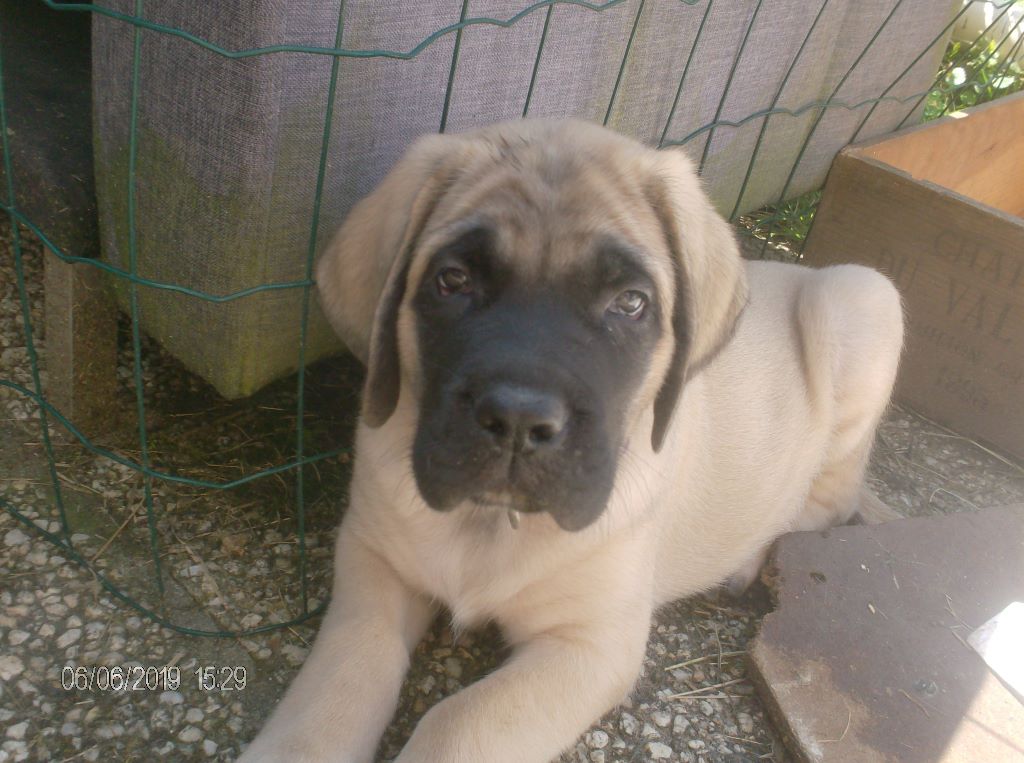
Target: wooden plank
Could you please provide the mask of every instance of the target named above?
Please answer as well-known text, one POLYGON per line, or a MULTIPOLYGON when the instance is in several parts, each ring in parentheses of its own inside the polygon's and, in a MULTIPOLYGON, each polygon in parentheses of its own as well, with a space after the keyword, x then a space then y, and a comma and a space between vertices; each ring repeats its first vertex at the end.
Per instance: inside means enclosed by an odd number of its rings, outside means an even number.
POLYGON ((929 181, 1015 215, 1024 215, 1024 114, 1024 92, 994 103, 988 108, 981 108, 945 118, 887 139, 859 146, 855 151, 905 171, 916 178, 929 181))
POLYGON ((836 158, 804 254, 809 265, 855 262, 875 267, 893 279, 903 296, 907 317, 906 343, 895 396, 913 408, 958 431, 1024 459, 1024 299, 1024 221, 904 172, 853 150, 846 150, 836 158))
POLYGON ((106 288, 105 280, 98 269, 87 265, 70 265, 49 254, 45 260, 45 318, 48 380, 47 395, 50 402, 88 436, 116 426, 117 412, 116 398, 117 332, 116 310, 106 288))

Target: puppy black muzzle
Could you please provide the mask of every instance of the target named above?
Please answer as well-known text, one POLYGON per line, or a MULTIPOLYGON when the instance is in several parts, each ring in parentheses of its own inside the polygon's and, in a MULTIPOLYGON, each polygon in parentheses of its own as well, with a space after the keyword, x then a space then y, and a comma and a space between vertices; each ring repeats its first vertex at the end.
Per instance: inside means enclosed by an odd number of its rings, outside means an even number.
POLYGON ((549 512, 564 529, 582 529, 602 512, 610 490, 610 476, 614 471, 614 448, 600 425, 602 417, 578 403, 591 397, 571 385, 551 383, 554 373, 520 368, 516 373, 459 374, 424 408, 413 451, 414 471, 421 494, 431 508, 446 511, 465 501, 497 510, 514 509, 522 513, 549 512))
POLYGON ((562 529, 579 530, 593 522, 606 507, 614 479, 622 437, 621 400, 628 394, 619 359, 596 336, 583 311, 575 310, 553 296, 522 296, 498 301, 477 312, 470 309, 456 321, 444 321, 444 314, 422 308, 420 334, 424 379, 421 413, 413 449, 413 468, 419 491, 429 506, 443 512, 464 503, 526 513, 549 512, 562 529))

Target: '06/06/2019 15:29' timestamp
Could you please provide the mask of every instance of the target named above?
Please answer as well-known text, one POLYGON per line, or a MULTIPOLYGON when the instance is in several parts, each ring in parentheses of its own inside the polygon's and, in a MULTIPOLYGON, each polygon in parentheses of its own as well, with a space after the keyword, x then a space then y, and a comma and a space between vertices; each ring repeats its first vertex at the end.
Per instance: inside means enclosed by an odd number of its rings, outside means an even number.
POLYGON ((133 664, 112 666, 99 665, 87 666, 63 666, 60 677, 62 689, 68 691, 128 692, 133 691, 174 691, 180 689, 185 682, 190 682, 201 691, 237 691, 245 689, 248 673, 244 666, 222 666, 202 665, 185 670, 177 666, 145 666, 133 664))

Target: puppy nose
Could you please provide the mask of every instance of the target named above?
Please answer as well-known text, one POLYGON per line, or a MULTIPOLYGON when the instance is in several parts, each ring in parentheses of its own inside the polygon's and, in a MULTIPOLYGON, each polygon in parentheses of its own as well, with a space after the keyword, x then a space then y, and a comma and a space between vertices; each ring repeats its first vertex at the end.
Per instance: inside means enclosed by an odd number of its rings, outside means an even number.
POLYGON ((530 452, 539 448, 555 446, 559 443, 568 419, 568 412, 564 403, 559 397, 551 393, 525 387, 509 385, 496 385, 487 390, 479 399, 475 408, 476 420, 481 428, 489 432, 497 443, 507 447, 514 447, 523 452, 530 452))

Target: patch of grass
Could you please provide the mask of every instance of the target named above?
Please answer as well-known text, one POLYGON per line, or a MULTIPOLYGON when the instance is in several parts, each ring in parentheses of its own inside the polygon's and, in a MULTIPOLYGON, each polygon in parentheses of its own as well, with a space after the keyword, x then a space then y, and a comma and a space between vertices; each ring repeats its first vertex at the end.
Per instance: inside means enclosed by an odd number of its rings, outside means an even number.
POLYGON ((1002 51, 997 51, 998 40, 992 40, 975 45, 959 42, 950 43, 937 79, 940 84, 931 91, 926 101, 924 116, 924 122, 940 117, 948 113, 990 101, 1024 89, 1024 69, 1012 59, 1024 41, 1020 40, 1012 46, 1004 44, 1002 51))
MULTIPOLYGON (((1002 40, 979 41, 975 43, 951 42, 948 46, 933 89, 927 96, 922 121, 930 121, 952 112, 997 99, 1024 89, 1024 70, 1013 58, 1024 44, 1023 38, 1011 46, 1004 43, 1001 50, 996 50, 1002 40)), ((821 195, 821 190, 815 190, 776 205, 769 205, 742 217, 739 221, 749 235, 763 242, 762 256, 769 247, 776 256, 786 259, 798 259, 812 224, 821 195)))
POLYGON ((765 246, 784 256, 785 259, 797 259, 810 229, 822 192, 815 190, 789 200, 778 205, 769 205, 748 215, 742 216, 739 221, 750 236, 763 242, 765 246))

